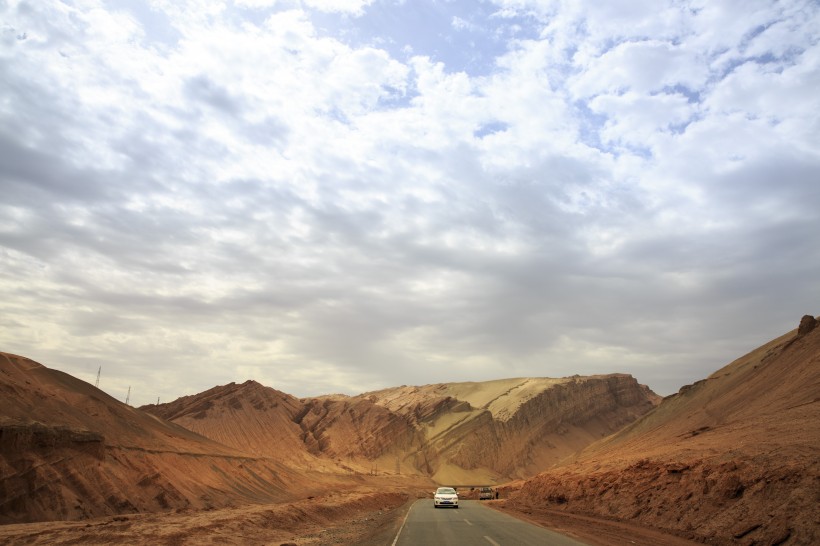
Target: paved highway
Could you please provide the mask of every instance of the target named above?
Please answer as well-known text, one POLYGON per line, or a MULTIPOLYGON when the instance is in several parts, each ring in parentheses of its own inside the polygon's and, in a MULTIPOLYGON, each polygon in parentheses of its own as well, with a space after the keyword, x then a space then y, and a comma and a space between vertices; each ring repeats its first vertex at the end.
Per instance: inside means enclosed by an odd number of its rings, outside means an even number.
POLYGON ((524 546, 528 545, 551 546, 584 546, 584 544, 559 534, 520 520, 481 505, 479 501, 460 501, 461 508, 434 508, 432 499, 420 499, 412 505, 402 526, 392 543, 392 546, 442 545, 451 546, 471 545, 500 546, 524 546))

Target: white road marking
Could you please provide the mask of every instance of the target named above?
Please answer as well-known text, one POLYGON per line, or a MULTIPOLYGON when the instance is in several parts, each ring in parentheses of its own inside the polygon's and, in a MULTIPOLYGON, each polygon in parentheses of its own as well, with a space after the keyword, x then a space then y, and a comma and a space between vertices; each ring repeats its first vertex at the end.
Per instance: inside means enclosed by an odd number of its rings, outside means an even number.
POLYGON ((488 542, 494 546, 500 546, 500 544, 495 541, 491 538, 487 536, 484 536, 484 537, 488 542))
POLYGON ((398 531, 396 536, 393 541, 391 546, 396 546, 397 542, 409 516, 409 514, 412 509, 412 504, 411 506, 407 513, 399 530, 398 531))
POLYGON ((469 520, 465 519, 464 520, 467 524, 471 526, 473 525, 469 520))

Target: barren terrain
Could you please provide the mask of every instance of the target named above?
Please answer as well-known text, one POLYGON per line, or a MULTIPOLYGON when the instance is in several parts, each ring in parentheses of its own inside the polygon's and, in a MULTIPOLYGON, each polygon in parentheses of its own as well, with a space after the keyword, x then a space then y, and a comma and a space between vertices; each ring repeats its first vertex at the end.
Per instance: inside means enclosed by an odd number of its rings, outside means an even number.
POLYGON ((517 378, 493 381, 398 387, 351 397, 338 395, 300 400, 252 381, 217 387, 203 393, 158 406, 146 406, 142 409, 221 443, 263 457, 270 457, 303 468, 369 473, 375 469, 402 475, 424 475, 440 483, 500 483, 510 479, 530 476, 629 423, 652 409, 661 399, 630 376, 622 374, 564 378, 517 378))
POLYGON ((337 395, 302 400, 251 381, 219 387, 163 405, 134 409, 77 379, 19 356, 3 354, 0 372, 0 544, 120 543, 139 544, 385 544, 391 541, 410 502, 428 496, 437 483, 459 485, 500 484, 501 499, 487 504, 564 532, 590 544, 692 544, 817 544, 820 500, 820 330, 809 316, 799 328, 765 345, 663 401, 625 374, 561 379, 527 378, 393 388, 352 397, 337 395))
POLYGON ((629 522, 712 544, 817 544, 820 540, 820 332, 820 327, 798 333, 797 329, 765 345, 663 401, 657 409, 616 434, 590 446, 562 464, 530 480, 508 485, 506 509, 527 513, 563 512, 629 522))

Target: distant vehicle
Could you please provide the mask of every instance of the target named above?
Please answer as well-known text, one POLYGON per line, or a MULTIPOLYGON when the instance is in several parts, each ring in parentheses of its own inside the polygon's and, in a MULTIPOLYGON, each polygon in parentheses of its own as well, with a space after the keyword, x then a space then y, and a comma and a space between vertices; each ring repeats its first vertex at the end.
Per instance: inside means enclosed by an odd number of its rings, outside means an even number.
POLYGON ((483 500, 494 499, 495 494, 492 488, 488 487, 482 487, 479 492, 479 500, 483 500))
POLYGON ((445 507, 453 507, 458 509, 459 505, 458 495, 454 488, 448 487, 439 487, 434 494, 434 508, 445 507))

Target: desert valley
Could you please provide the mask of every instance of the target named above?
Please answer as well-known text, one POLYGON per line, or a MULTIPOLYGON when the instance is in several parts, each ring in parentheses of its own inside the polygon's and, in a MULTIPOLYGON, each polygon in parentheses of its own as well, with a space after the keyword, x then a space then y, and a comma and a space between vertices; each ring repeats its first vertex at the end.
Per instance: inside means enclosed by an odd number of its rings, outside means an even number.
POLYGON ((820 333, 816 318, 806 315, 795 330, 765 344, 704 378, 663 399, 628 374, 519 379, 396 387, 354 396, 332 395, 301 399, 253 381, 221 386, 165 404, 130 407, 84 381, 21 356, 0 353, 0 544, 124 543, 135 544, 389 544, 409 504, 441 484, 458 486, 466 498, 477 498, 471 487, 491 484, 501 495, 487 505, 563 532, 588 544, 636 543, 779 544, 817 544, 820 540, 820 333))

